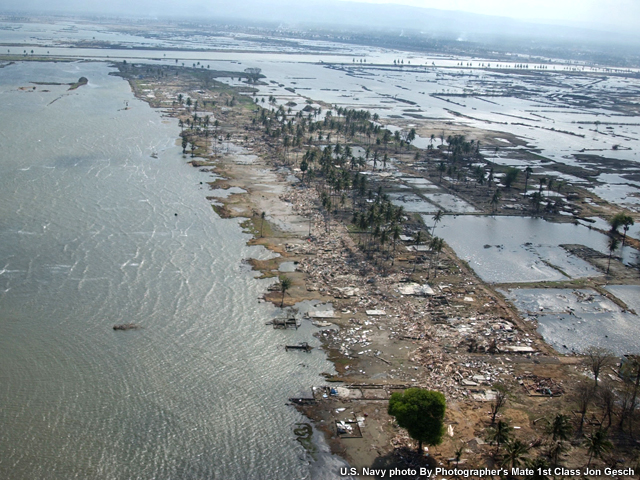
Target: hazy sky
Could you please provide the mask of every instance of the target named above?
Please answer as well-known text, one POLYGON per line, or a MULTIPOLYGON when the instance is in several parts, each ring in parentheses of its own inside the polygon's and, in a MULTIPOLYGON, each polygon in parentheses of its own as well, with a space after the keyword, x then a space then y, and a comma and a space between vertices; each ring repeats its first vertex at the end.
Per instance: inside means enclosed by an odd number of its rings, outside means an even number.
MULTIPOLYGON (((637 37, 639 31, 637 23, 640 19, 640 0, 338 0, 352 2, 386 4, 400 4, 409 6, 461 11, 492 16, 509 17, 536 23, 559 23, 576 26, 583 26, 616 33, 630 33, 637 37)), ((60 0, 0 0, 0 10, 46 11, 85 12, 105 12, 123 14, 162 15, 180 13, 190 15, 220 15, 245 17, 253 15, 257 18, 269 17, 276 21, 279 14, 283 19, 293 11, 311 11, 308 20, 315 20, 314 9, 326 5, 326 0, 235 0, 231 3, 227 0, 60 0)), ((404 20, 414 24, 420 19, 420 14, 405 13, 410 16, 404 20)), ((403 23, 403 12, 395 19, 398 27, 403 23)), ((372 15, 385 15, 388 10, 378 10, 372 15)))
POLYGON ((488 15, 496 15, 529 20, 547 20, 577 23, 588 23, 595 25, 602 23, 608 26, 619 25, 625 29, 636 28, 640 18, 640 0, 349 0, 370 3, 392 3, 448 10, 459 10, 488 15))

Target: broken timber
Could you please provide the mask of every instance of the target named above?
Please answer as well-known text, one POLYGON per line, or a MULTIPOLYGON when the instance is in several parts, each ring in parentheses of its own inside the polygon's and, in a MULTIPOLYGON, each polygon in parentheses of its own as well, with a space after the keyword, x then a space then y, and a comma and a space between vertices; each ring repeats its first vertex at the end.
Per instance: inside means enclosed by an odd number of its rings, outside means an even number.
POLYGON ((297 329, 300 325, 296 318, 277 318, 267 323, 267 325, 271 324, 274 329, 282 329, 293 328, 297 329))
POLYGON ((293 350, 301 350, 310 353, 312 348, 307 342, 303 342, 297 345, 286 345, 285 348, 286 351, 293 350))

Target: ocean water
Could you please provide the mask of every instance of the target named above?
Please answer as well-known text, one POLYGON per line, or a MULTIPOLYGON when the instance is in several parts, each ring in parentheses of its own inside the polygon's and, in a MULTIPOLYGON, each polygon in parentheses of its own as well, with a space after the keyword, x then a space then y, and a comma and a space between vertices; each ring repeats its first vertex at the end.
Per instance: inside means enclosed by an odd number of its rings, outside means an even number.
POLYGON ((126 81, 107 74, 113 70, 103 63, 14 63, 0 70, 0 278, 0 479, 216 479, 332 478, 339 460, 316 451, 324 472, 314 472, 313 459, 297 441, 292 429, 306 420, 284 402, 320 382, 319 371, 334 371, 319 349, 303 357, 283 351, 284 343, 306 341, 316 345, 309 327, 295 332, 274 331, 264 323, 278 313, 273 306, 257 301, 269 281, 259 281, 241 259, 270 255, 262 248, 245 246, 249 236, 242 233, 237 220, 221 220, 212 210, 201 183, 210 177, 187 165, 175 143, 178 125, 134 98, 126 81), (32 81, 71 82, 85 75, 90 83, 70 93, 65 86, 37 86, 34 92, 32 81), (113 332, 114 323, 139 323, 140 331, 113 332))

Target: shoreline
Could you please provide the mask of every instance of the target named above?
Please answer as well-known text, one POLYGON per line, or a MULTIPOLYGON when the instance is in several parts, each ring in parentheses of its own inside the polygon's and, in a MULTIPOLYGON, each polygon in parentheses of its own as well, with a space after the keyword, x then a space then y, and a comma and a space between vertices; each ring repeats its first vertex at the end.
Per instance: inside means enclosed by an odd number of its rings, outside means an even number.
MULTIPOLYGON (((314 398, 309 405, 297 407, 324 433, 332 452, 340 455, 359 471, 384 459, 386 467, 406 465, 400 455, 414 445, 404 432, 393 425, 383 406, 390 393, 414 384, 443 391, 448 401, 447 425, 453 433, 429 456, 444 465, 453 455, 460 442, 464 442, 467 465, 483 465, 490 449, 482 440, 493 383, 508 383, 514 397, 502 415, 517 423, 521 434, 541 435, 534 419, 568 407, 567 396, 553 398, 524 395, 515 379, 551 379, 566 392, 581 382, 580 358, 559 355, 537 333, 536 325, 528 322, 492 286, 483 281, 446 246, 436 268, 435 282, 429 282, 436 294, 427 298, 401 294, 400 289, 410 281, 422 283, 429 279, 424 267, 416 268, 415 253, 394 253, 392 268, 377 252, 365 254, 355 241, 358 235, 348 229, 343 216, 321 215, 318 191, 291 181, 291 161, 278 142, 265 139, 261 130, 251 128, 250 117, 255 113, 253 101, 243 103, 240 109, 214 110, 232 140, 256 158, 250 162, 233 162, 231 157, 208 150, 206 143, 194 141, 192 165, 225 177, 210 183, 210 189, 242 188, 244 193, 233 193, 225 198, 210 197, 219 216, 246 218, 240 225, 255 236, 249 243, 263 245, 281 257, 265 262, 251 262, 264 276, 279 276, 281 263, 293 262, 297 271, 285 273, 294 283, 284 296, 285 307, 308 299, 332 305, 335 315, 329 321, 340 329, 317 331, 329 360, 334 363, 338 375, 326 375, 327 386, 341 383, 345 388, 336 396, 314 398), (465 342, 453 343, 467 325, 449 319, 473 318, 473 332, 487 332, 497 343, 485 342, 484 351, 472 350, 465 342), (334 432, 333 422, 346 417, 364 418, 361 438, 342 439, 334 432), (491 349, 506 341, 534 345, 526 354, 491 349), (368 315, 365 310, 385 312, 368 315), (267 212, 264 223, 260 213, 267 212)), ((129 79, 134 95, 156 108, 168 108, 159 100, 151 100, 140 93, 140 85, 129 79)), ((264 294, 264 299, 279 306, 283 297, 276 290, 264 294)), ((183 106, 173 106, 165 114, 180 118, 186 117, 183 106)), ((227 86, 213 84, 221 97, 238 91, 227 86)), ((584 451, 576 446, 572 455, 582 460, 584 451)), ((420 223, 410 215, 409 223, 420 223)))

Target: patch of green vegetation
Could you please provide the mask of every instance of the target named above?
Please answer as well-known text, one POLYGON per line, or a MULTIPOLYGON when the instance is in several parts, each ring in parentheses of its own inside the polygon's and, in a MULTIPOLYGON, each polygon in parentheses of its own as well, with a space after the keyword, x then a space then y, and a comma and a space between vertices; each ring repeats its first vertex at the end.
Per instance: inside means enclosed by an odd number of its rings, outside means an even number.
POLYGON ((313 441, 313 429, 309 423, 296 423, 296 428, 292 429, 295 436, 296 434, 296 440, 301 443, 304 448, 311 456, 314 461, 317 460, 317 450, 315 445, 313 441))
POLYGON ((34 56, 5 54, 0 56, 0 61, 10 61, 14 62, 19 61, 47 62, 74 62, 78 59, 71 59, 62 57, 42 56, 34 56))
POLYGON ((563 275, 569 278, 571 277, 559 267, 543 259, 542 262, 551 268, 557 271, 563 275))
POLYGON ((221 218, 232 218, 232 214, 231 213, 225 205, 218 205, 212 204, 212 208, 220 217, 221 218))
POLYGON ((259 234, 259 230, 256 227, 254 223, 253 219, 247 219, 240 223, 241 228, 243 229, 243 233, 251 234, 255 236, 259 234))
POLYGON ((69 89, 67 90, 74 90, 80 87, 81 86, 85 85, 88 83, 88 79, 85 77, 80 77, 77 82, 71 83, 69 89))

